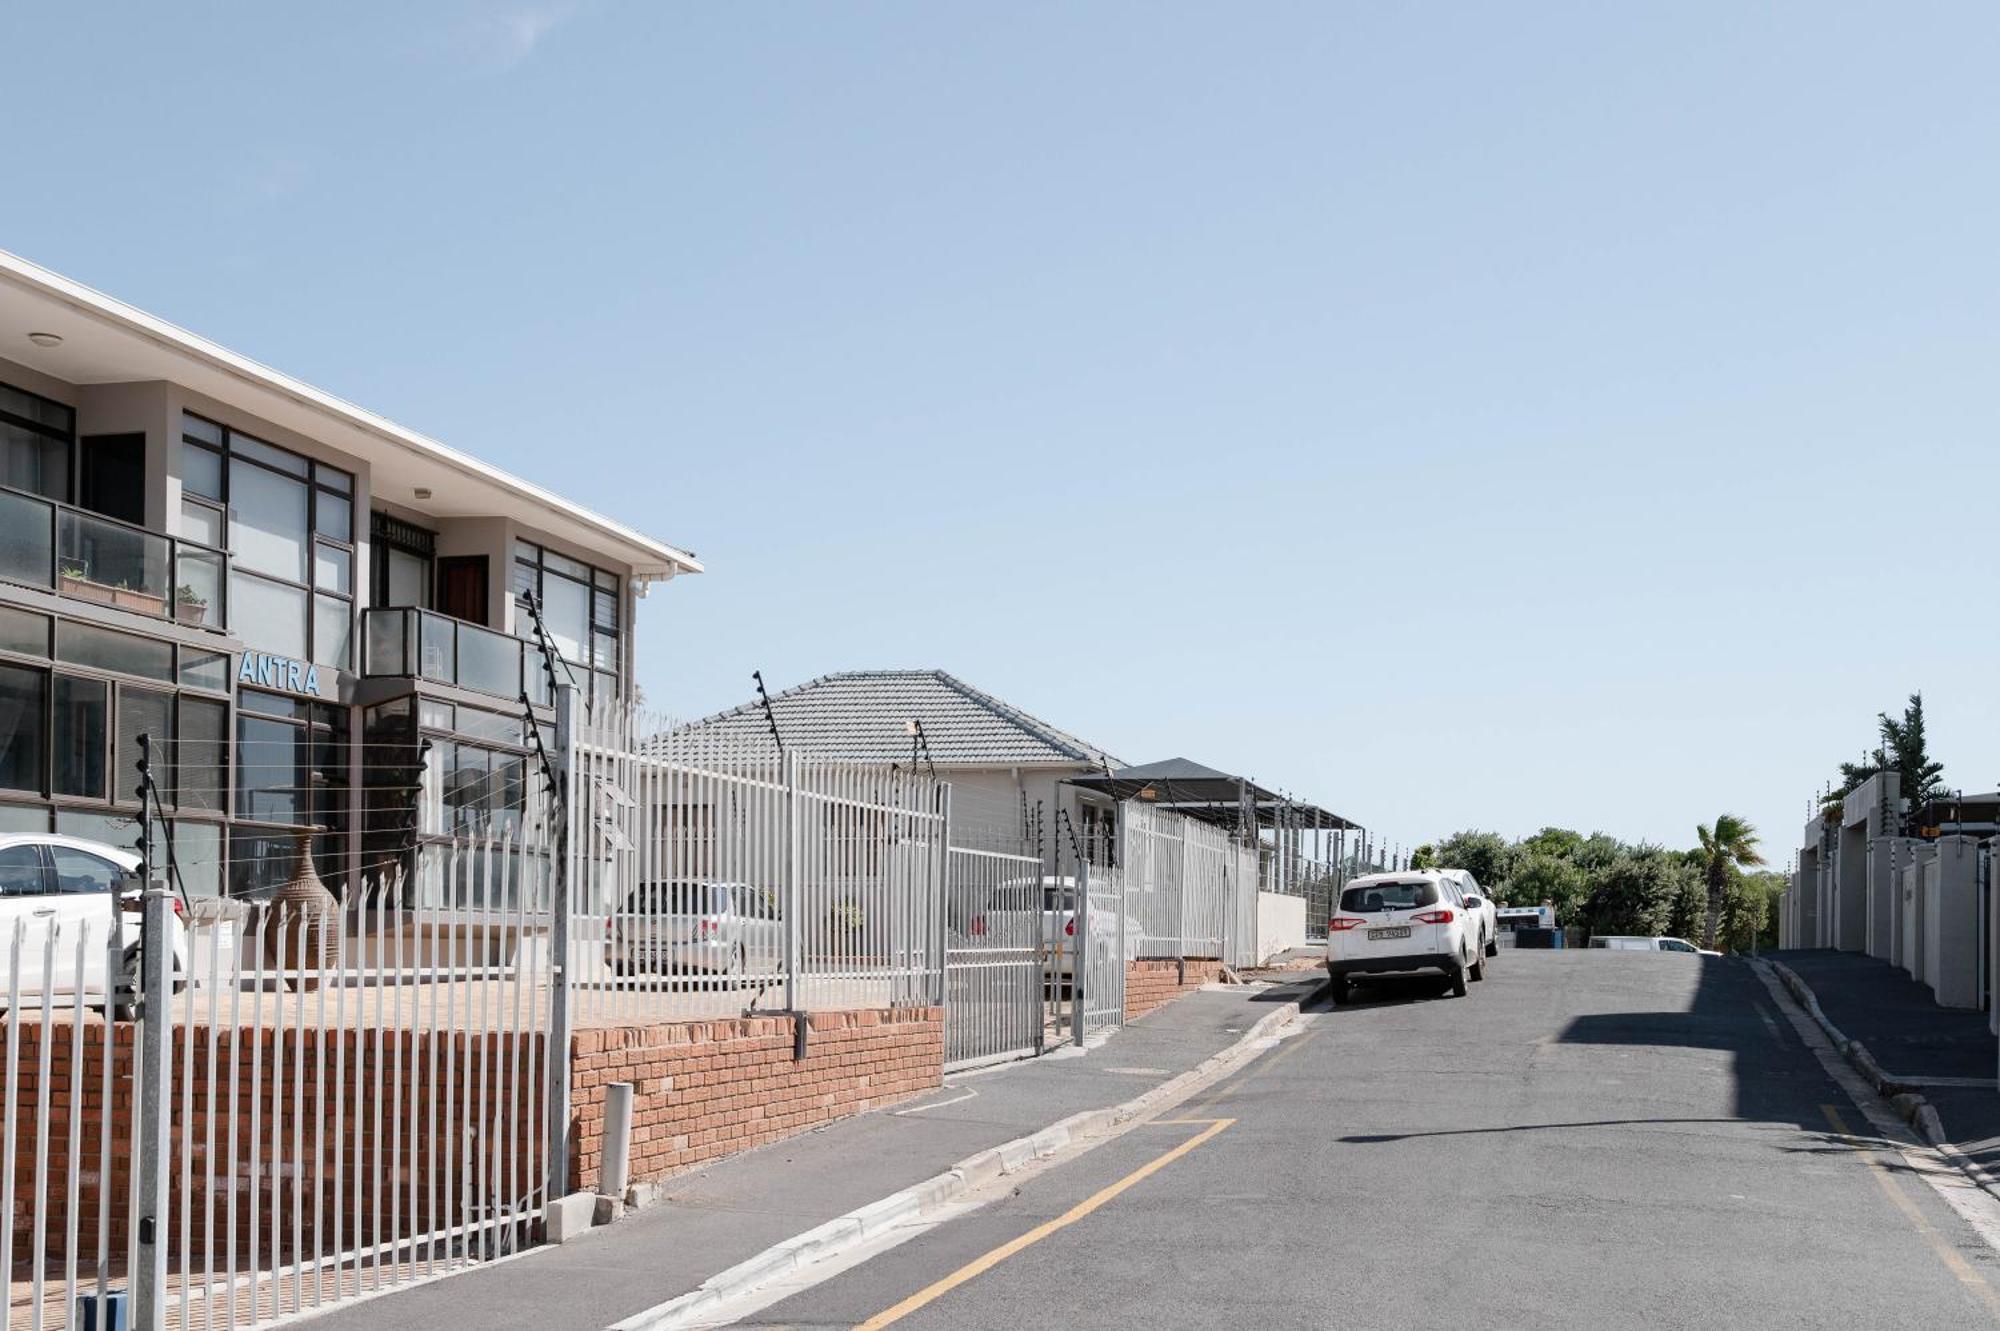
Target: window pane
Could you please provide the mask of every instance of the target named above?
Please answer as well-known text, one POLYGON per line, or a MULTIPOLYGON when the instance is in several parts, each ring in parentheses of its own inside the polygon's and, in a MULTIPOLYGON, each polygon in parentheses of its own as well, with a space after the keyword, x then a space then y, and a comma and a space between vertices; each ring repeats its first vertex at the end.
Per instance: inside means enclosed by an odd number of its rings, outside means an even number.
POLYGON ((231 461, 231 539, 238 566, 303 583, 307 577, 307 515, 308 489, 304 484, 239 461, 231 461))
POLYGON ((320 541, 315 547, 315 585, 321 589, 351 593, 352 552, 320 541))
POLYGON ((306 784, 304 728, 240 713, 237 721, 239 782, 237 796, 237 816, 264 822, 296 822, 306 784))
POLYGON ((184 686, 224 691, 229 687, 229 657, 225 654, 201 652, 183 647, 181 654, 180 681, 184 686))
POLYGON ((49 622, 47 617, 0 606, 0 649, 46 658, 49 648, 49 622))
POLYGON ((16 898, 42 895, 47 890, 39 850, 33 846, 24 845, 0 849, 0 898, 16 898))
POLYGON ((318 664, 330 666, 343 670, 350 669, 353 631, 351 603, 344 599, 321 595, 315 598, 315 630, 313 660, 318 664))
MULTIPOLYGON (((229 446, 232 453, 256 459, 294 475, 305 477, 308 473, 308 461, 302 457, 241 433, 231 432, 229 446)), ((232 470, 232 481, 236 480, 236 473, 232 470)))
POLYGON ((542 559, 544 571, 559 573, 587 583, 591 578, 593 570, 586 564, 544 549, 542 559))
POLYGON ((181 515, 176 534, 186 539, 220 549, 225 545, 223 515, 221 510, 196 501, 184 500, 181 507, 181 515))
POLYGON ((150 738, 153 776, 164 802, 172 803, 174 796, 173 769, 177 755, 172 743, 172 694, 120 685, 118 691, 117 737, 115 752, 115 799, 137 801, 139 796, 138 762, 142 753, 137 738, 143 733, 150 738))
POLYGON ((180 732, 175 752, 178 759, 175 767, 178 801, 182 809, 226 812, 227 714, 225 704, 183 696, 179 705, 180 732))
POLYGON ((55 573, 54 510, 51 505, 26 496, 0 492, 0 578, 45 588, 53 586, 55 573))
POLYGON ((593 596, 593 625, 599 629, 615 630, 619 625, 618 599, 616 594, 599 590, 593 596))
POLYGON ((166 828, 166 839, 171 841, 175 861, 180 873, 180 887, 191 896, 220 896, 222 885, 222 829, 219 824, 175 819, 166 828))
POLYGON ((593 635, 593 655, 591 664, 606 669, 615 670, 618 665, 618 641, 615 635, 601 632, 593 635))
POLYGON ((272 891, 290 880, 296 859, 294 833, 233 826, 229 835, 229 891, 232 896, 257 898, 268 896, 272 891))
POLYGON ((69 809, 58 809, 54 827, 58 834, 91 840, 122 850, 136 850, 138 824, 130 814, 98 813, 69 809))
POLYGON ((108 896, 119 883, 123 875, 117 866, 100 856, 70 847, 52 846, 50 850, 58 893, 65 895, 99 894, 108 896))
POLYGON ((69 497, 69 469, 70 443, 63 439, 55 439, 6 422, 0 422, 0 483, 59 501, 67 501, 69 497))
POLYGON ((323 464, 314 464, 314 474, 317 482, 322 486, 336 491, 344 495, 351 495, 353 482, 351 474, 343 470, 323 464))
POLYGON ((319 534, 344 542, 352 540, 351 509, 350 501, 321 490, 316 497, 316 527, 319 534))
POLYGON ((0 788, 41 792, 44 786, 46 710, 48 675, 43 671, 14 666, 0 666, 0 788))
POLYGON ((525 541, 517 540, 514 547, 516 559, 531 564, 538 564, 540 560, 540 547, 525 541))
POLYGON ((239 697, 239 709, 282 718, 304 718, 308 704, 302 700, 288 696, 250 689, 243 689, 239 697))
POLYGON ((418 607, 429 608, 429 560, 397 548, 389 548, 387 552, 387 605, 397 607, 418 607))
POLYGON ((222 461, 220 453, 184 441, 178 447, 177 460, 183 490, 219 501, 222 497, 222 461))
POLYGON ((584 661, 589 634, 589 589, 581 584, 552 574, 543 578, 544 594, 543 613, 548 631, 562 656, 572 661, 584 661))
POLYGON ((222 432, 219 426, 202 418, 184 412, 182 429, 184 435, 218 446, 222 445, 222 432))
POLYGON ((537 568, 533 565, 517 561, 513 566, 512 592, 517 596, 535 593, 539 591, 539 574, 537 568))
POLYGON ((50 812, 47 807, 7 804, 0 806, 0 833, 22 833, 45 832, 50 831, 50 812))
POLYGON ((308 594, 302 590, 279 586, 263 579, 236 572, 231 577, 231 618, 244 640, 265 651, 302 661, 307 655, 306 623, 308 594))
POLYGON ((449 731, 456 728, 455 710, 452 704, 428 700, 419 700, 419 722, 422 727, 449 731))
POLYGON ((58 675, 54 682, 54 793, 99 798, 105 798, 107 685, 101 681, 58 675))
POLYGON ((120 673, 139 675, 171 682, 174 676, 171 644, 101 628, 66 619, 57 626, 58 660, 120 673))

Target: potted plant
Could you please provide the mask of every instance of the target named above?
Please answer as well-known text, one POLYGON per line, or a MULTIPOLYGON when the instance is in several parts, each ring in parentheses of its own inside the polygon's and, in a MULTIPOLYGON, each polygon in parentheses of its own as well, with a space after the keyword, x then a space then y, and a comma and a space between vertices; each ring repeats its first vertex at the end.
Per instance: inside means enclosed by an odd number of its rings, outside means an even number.
POLYGON ((196 588, 188 584, 181 584, 176 589, 176 618, 186 623, 199 624, 204 622, 208 601, 196 588))
POLYGON ((166 610, 166 598, 132 586, 122 579, 113 590, 112 603, 118 607, 156 616, 164 615, 166 610))
POLYGON ((60 590, 63 594, 104 601, 111 600, 110 589, 92 580, 88 566, 80 563, 65 561, 59 564, 60 590))

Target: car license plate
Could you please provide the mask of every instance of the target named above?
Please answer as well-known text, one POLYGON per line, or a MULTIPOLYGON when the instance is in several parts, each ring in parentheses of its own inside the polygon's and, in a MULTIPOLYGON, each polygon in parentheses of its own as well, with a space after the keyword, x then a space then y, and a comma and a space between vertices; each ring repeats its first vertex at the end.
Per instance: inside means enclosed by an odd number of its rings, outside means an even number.
POLYGON ((1411 928, 1405 927, 1372 928, 1367 931, 1367 936, 1370 941, 1375 941, 1399 939, 1408 939, 1411 935, 1411 928))

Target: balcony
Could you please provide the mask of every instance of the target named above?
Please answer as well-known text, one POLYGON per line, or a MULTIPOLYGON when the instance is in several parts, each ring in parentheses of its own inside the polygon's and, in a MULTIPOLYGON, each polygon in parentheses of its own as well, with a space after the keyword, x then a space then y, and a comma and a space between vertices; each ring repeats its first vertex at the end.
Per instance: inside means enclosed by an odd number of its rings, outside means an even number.
POLYGON ((0 488, 0 578, 152 617, 218 630, 227 629, 226 600, 228 561, 227 553, 16 490, 0 488))
POLYGON ((488 628, 431 611, 412 608, 374 608, 363 611, 364 677, 412 677, 517 701, 525 688, 530 700, 540 705, 549 702, 548 682, 538 654, 526 642, 488 628))

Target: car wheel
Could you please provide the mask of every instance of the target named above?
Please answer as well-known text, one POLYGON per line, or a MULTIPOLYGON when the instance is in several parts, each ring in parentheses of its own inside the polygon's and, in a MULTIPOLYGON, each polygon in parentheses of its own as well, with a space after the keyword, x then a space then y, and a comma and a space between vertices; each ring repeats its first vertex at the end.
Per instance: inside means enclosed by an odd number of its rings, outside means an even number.
POLYGON ((1449 972, 1450 992, 1455 997, 1465 997, 1468 993, 1468 986, 1466 972, 1462 966, 1449 972))
POLYGON ((1499 950, 1496 939, 1489 938, 1485 945, 1484 951, 1484 955, 1489 958, 1497 956, 1499 950))
POLYGON ((1469 964, 1467 968, 1469 980, 1473 982, 1483 981, 1485 977, 1485 964, 1483 954, 1475 954, 1475 958, 1469 964))
POLYGON ((726 975, 732 979, 739 979, 747 972, 747 958, 744 946, 740 943, 731 956, 726 975))
POLYGON ((1352 999, 1353 995, 1352 981, 1345 976, 1330 978, 1330 995, 1332 1003, 1337 1006, 1347 1005, 1352 999))

